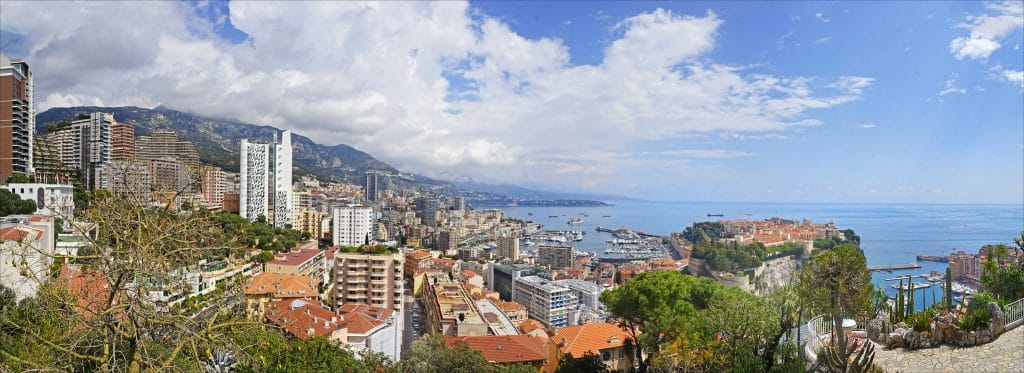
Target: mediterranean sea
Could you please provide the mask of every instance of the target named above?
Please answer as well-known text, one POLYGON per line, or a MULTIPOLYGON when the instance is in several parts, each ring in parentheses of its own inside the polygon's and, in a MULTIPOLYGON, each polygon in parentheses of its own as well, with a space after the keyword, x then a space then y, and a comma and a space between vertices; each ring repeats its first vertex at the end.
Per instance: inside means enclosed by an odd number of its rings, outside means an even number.
MULTIPOLYGON (((695 222, 734 219, 763 219, 777 216, 788 219, 808 219, 815 223, 834 221, 840 229, 851 228, 858 234, 869 265, 903 264, 914 263, 918 254, 945 256, 954 251, 974 253, 983 245, 1003 243, 1011 245, 1024 229, 1024 205, 920 204, 773 203, 761 202, 667 202, 636 200, 607 201, 613 206, 595 207, 507 207, 502 209, 511 217, 541 223, 548 230, 582 229, 586 232, 585 240, 571 243, 577 250, 602 253, 611 235, 594 231, 599 226, 614 228, 625 226, 647 233, 665 235, 681 231, 695 222), (568 220, 575 217, 583 219, 580 225, 568 225, 568 220), (706 214, 723 214, 711 218, 706 214)), ((895 292, 884 279, 903 274, 925 274, 932 270, 944 273, 947 263, 920 261, 920 269, 886 272, 873 272, 873 281, 894 296, 895 292)), ((932 288, 941 298, 941 288, 935 287, 917 291, 920 306, 925 306, 922 296, 931 297, 932 288)))

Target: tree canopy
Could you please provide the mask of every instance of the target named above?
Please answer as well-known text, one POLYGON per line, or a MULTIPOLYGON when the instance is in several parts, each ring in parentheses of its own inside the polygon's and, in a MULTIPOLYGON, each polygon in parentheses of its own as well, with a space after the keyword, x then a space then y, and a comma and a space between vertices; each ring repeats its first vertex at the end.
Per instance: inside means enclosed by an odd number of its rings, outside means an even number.
POLYGON ((23 200, 16 194, 4 189, 0 189, 0 216, 16 215, 23 214, 30 214, 36 212, 36 203, 31 200, 23 200))

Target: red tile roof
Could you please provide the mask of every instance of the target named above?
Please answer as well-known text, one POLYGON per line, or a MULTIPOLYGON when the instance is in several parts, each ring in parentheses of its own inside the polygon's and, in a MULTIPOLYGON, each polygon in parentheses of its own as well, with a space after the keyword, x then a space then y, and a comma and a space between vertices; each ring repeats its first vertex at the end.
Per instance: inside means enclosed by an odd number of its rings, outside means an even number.
POLYGON ((254 276, 249 286, 245 289, 244 294, 249 295, 269 295, 274 298, 315 298, 319 296, 316 288, 318 284, 316 280, 303 276, 273 273, 264 272, 254 276))
POLYGON ((0 241, 21 241, 28 237, 31 241, 36 241, 42 238, 43 232, 41 230, 25 226, 12 226, 10 227, 0 228, 0 241))
MULTIPOLYGON (((57 280, 58 284, 65 286, 70 293, 77 298, 77 305, 74 310, 88 318, 101 312, 107 308, 107 300, 110 294, 110 283, 102 272, 96 271, 85 272, 67 265, 63 265, 57 280)), ((113 304, 117 304, 117 298, 115 297, 113 304)))
POLYGON ((629 335, 616 325, 609 323, 590 323, 558 329, 555 332, 554 340, 560 343, 564 342, 562 349, 563 351, 576 357, 580 357, 589 352, 600 356, 600 350, 619 347, 623 346, 629 335))
POLYGON ((527 319, 520 323, 519 328, 522 333, 529 333, 534 330, 540 329, 544 329, 544 325, 535 320, 531 319, 527 319))
POLYGON ((344 318, 348 327, 348 332, 356 334, 364 334, 384 323, 391 317, 393 311, 389 309, 362 304, 350 304, 343 304, 338 311, 344 318))
POLYGON ((488 361, 496 363, 511 363, 542 362, 546 361, 547 356, 544 352, 541 344, 534 337, 527 335, 510 335, 506 336, 488 336, 444 337, 450 347, 460 342, 466 343, 470 348, 480 351, 488 361))
POLYGON ((494 305, 504 312, 516 311, 521 310, 525 310, 525 307, 521 304, 517 302, 511 301, 497 301, 492 303, 496 304, 494 305))
POLYGON ((341 316, 320 304, 300 299, 287 299, 267 303, 265 317, 271 322, 277 325, 296 337, 303 340, 318 336, 329 336, 332 332, 345 325, 341 316))
POLYGON ((335 254, 341 246, 332 246, 334 247, 327 248, 325 251, 325 259, 328 260, 333 260, 335 256, 335 254))
POLYGON ((275 254, 275 260, 269 261, 268 264, 286 265, 297 266, 322 253, 322 251, 315 249, 306 249, 308 250, 291 251, 291 252, 275 254))

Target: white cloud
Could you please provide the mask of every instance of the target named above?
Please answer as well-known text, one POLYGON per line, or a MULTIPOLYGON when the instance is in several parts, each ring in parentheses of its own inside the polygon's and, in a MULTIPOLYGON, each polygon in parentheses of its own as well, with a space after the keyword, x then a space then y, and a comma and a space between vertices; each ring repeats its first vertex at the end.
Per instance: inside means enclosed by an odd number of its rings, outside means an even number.
POLYGON ((958 60, 967 57, 974 59, 987 59, 993 52, 1001 47, 1000 41, 1008 35, 1024 26, 1024 2, 1008 0, 1001 3, 989 4, 986 8, 990 13, 967 17, 967 21, 957 25, 957 27, 969 30, 969 35, 955 38, 950 42, 950 50, 958 60))
MULTIPOLYGON (((361 3, 339 2, 288 3, 230 2, 230 23, 250 36, 246 42, 234 45, 213 35, 213 24, 197 17, 187 4, 173 2, 137 3, 35 3, 1 2, 4 29, 27 36, 31 53, 25 57, 35 70, 39 108, 86 104, 154 106, 160 104, 211 116, 232 118, 290 129, 325 144, 347 143, 403 169, 449 179, 472 178, 482 181, 527 183, 615 191, 623 178, 653 167, 677 167, 669 177, 692 177, 694 171, 723 173, 685 163, 685 158, 725 158, 749 155, 741 150, 681 150, 674 159, 617 156, 656 142, 674 143, 693 136, 716 135, 729 140, 778 139, 798 126, 822 125, 810 116, 813 109, 825 109, 859 99, 873 78, 846 76, 835 79, 768 75, 708 59, 724 20, 712 12, 693 17, 661 9, 629 17, 614 24, 614 37, 605 47, 603 60, 593 65, 572 65, 567 44, 556 38, 528 39, 516 33, 506 22, 483 15, 463 2, 361 3)), ((609 15, 598 11, 593 17, 603 19, 609 15)))
POLYGON ((857 127, 864 129, 870 129, 878 127, 874 124, 866 123, 862 123, 864 124, 858 124, 857 127))
POLYGON ((816 14, 815 12, 815 17, 822 22, 827 23, 829 23, 831 20, 825 16, 822 12, 817 12, 816 14))
POLYGON ((828 42, 831 40, 831 36, 826 36, 817 39, 812 43, 817 44, 823 44, 828 42))
POLYGON ((1003 78, 1008 81, 1016 84, 1024 88, 1024 71, 1017 71, 1009 69, 1003 69, 1002 72, 1003 78))
POLYGON ((958 93, 962 94, 966 93, 966 89, 956 87, 955 79, 951 78, 946 80, 944 84, 944 88, 939 92, 939 96, 942 96, 953 93, 958 93))

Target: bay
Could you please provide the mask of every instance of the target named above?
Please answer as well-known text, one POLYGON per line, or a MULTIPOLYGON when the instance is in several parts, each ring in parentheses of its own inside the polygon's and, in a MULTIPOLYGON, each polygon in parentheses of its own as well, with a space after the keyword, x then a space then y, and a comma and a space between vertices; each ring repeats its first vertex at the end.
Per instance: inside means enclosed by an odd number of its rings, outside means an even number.
MULTIPOLYGON (((611 235, 594 231, 599 226, 614 228, 625 226, 648 233, 666 235, 681 231, 695 222, 734 219, 762 219, 776 217, 799 220, 806 219, 816 223, 834 221, 839 228, 851 228, 861 237, 863 249, 869 265, 881 265, 914 263, 918 254, 946 255, 959 250, 975 254, 982 245, 1002 243, 1011 245, 1024 229, 1024 205, 932 204, 783 203, 763 202, 668 202, 637 200, 608 201, 613 206, 593 207, 508 207, 503 209, 510 217, 537 222, 552 230, 581 229, 586 232, 585 240, 571 244, 576 250, 600 253, 611 245, 605 242, 611 235), (582 225, 567 225, 569 218, 582 217, 582 225), (723 216, 708 217, 709 213, 723 216)), ((921 261, 919 269, 873 273, 873 283, 884 288, 893 296, 895 292, 884 279, 904 274, 923 274, 933 270, 941 273, 945 271, 947 263, 921 261)), ((916 291, 918 299, 931 296, 932 288, 916 291)), ((926 302, 919 300, 919 308, 931 303, 930 299, 926 302)), ((941 288, 933 287, 940 298, 941 288)))

